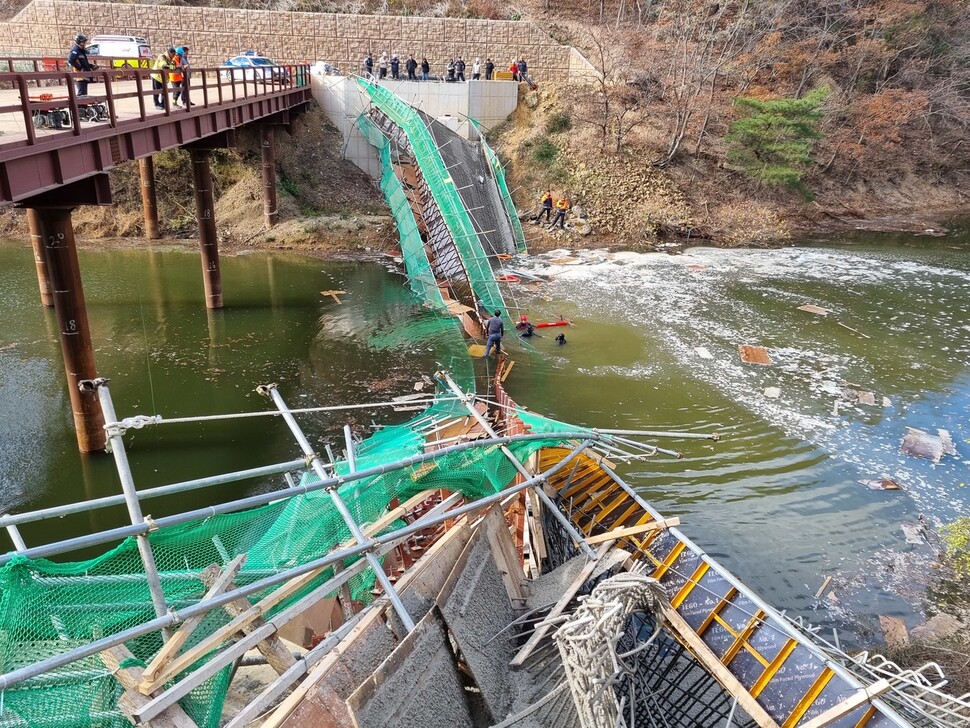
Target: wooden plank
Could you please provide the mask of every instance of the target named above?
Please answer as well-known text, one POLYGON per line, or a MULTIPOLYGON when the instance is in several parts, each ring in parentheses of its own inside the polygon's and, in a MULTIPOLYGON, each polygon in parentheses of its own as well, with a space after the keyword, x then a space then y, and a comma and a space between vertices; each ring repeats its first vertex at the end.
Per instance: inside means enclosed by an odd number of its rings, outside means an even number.
MULTIPOLYGON (((330 567, 321 567, 300 576, 295 577, 248 609, 236 616, 228 623, 182 655, 173 660, 157 675, 150 682, 146 682, 141 689, 144 695, 154 691, 172 677, 188 667, 220 644, 248 626, 279 603, 303 588, 330 567)), ((372 535, 386 526, 385 519, 391 514, 387 514, 372 525, 363 527, 364 535, 372 535)), ((418 495, 408 501, 417 501, 418 495)))
POLYGON ((797 309, 819 315, 825 316, 832 312, 831 310, 821 307, 810 304, 806 305, 800 306, 797 309))
POLYGON ((595 545, 607 541, 617 541, 625 537, 651 531, 664 530, 681 524, 679 517, 673 517, 668 519, 651 521, 647 523, 629 527, 615 529, 602 534, 587 537, 586 542, 591 545, 595 545))
POLYGON ((536 551, 537 561, 541 567, 541 562, 548 558, 548 551, 541 516, 541 508, 538 496, 532 488, 526 491, 530 504, 533 538, 532 543, 536 551))
POLYGON ((491 548, 492 554, 498 570, 501 574, 509 597, 515 607, 523 607, 528 595, 523 584, 525 577, 521 567, 516 549, 501 509, 493 506, 486 514, 480 527, 484 529, 491 548))
MULTIPOLYGON (((123 645, 117 645, 102 651, 99 655, 101 660, 125 691, 118 701, 118 706, 127 717, 134 723, 134 715, 138 709, 149 702, 151 698, 140 693, 138 688, 143 679, 143 669, 137 666, 121 667, 122 662, 135 660, 134 655, 123 645)), ((180 706, 176 704, 166 709, 151 722, 152 728, 195 728, 196 724, 184 711, 180 706)))
MULTIPOLYGON (((203 614, 187 619, 155 656, 143 672, 143 684, 146 688, 141 691, 145 695, 150 694, 155 688, 147 689, 151 684, 155 682, 159 674, 164 670, 168 663, 178 652, 198 625, 204 620, 207 614, 203 614)), ((233 559, 219 578, 206 585, 208 589, 202 600, 211 599, 226 591, 232 583, 246 559, 246 554, 240 554, 233 559)))
POLYGON ((341 295, 345 295, 347 291, 341 290, 326 290, 320 292, 322 295, 331 297, 337 304, 343 303, 338 296, 341 295))
MULTIPOLYGON (((259 651, 266 659, 268 664, 279 674, 283 674, 296 663, 296 659, 293 655, 283 644, 279 637, 274 633, 256 645, 259 651)), ((248 599, 241 597, 228 603, 223 607, 232 617, 236 617, 250 609, 252 605, 248 599)), ((260 617, 251 622, 242 629, 243 633, 249 634, 265 625, 264 620, 260 617)), ((214 571, 203 573, 203 579, 207 584, 218 579, 221 575, 214 571)))
POLYGON ((687 645, 693 653, 730 694, 736 698, 738 703, 761 728, 780 728, 775 721, 745 688, 735 676, 722 664, 704 641, 692 630, 690 626, 672 606, 666 605, 662 608, 663 616, 667 623, 687 645))
POLYGON ((503 365, 500 378, 500 382, 504 383, 515 364, 515 361, 510 360, 503 365))
POLYGON ((742 362, 770 366, 772 362, 766 348, 761 346, 745 345, 739 345, 739 352, 742 362))
POLYGON ((847 715, 891 689, 891 684, 887 679, 883 679, 861 689, 845 700, 807 722, 799 728, 822 728, 829 725, 847 715))
POLYGON ((567 588, 549 613, 544 621, 538 625, 530 638, 509 663, 513 666, 521 666, 536 648, 552 626, 550 621, 561 614, 572 600, 576 593, 589 578, 602 558, 612 548, 613 540, 603 543, 597 551, 595 557, 587 563, 576 578, 567 588))

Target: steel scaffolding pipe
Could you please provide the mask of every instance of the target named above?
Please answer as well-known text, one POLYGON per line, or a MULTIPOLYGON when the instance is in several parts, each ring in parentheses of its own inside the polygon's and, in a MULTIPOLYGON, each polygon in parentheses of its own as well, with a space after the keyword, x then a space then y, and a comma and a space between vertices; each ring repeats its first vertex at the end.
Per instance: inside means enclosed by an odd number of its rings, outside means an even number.
MULTIPOLYGON (((315 453, 295 419, 288 411, 286 404, 275 385, 268 385, 262 391, 268 394, 281 413, 303 452, 310 461, 310 466, 319 478, 326 479, 328 475, 319 456, 315 453)), ((390 600, 395 610, 408 632, 413 631, 415 624, 375 555, 368 550, 366 558, 383 590, 390 600)), ((337 483, 327 490, 335 507, 341 516, 357 543, 363 545, 373 544, 364 534, 337 491, 337 483)), ((353 446, 348 427, 345 431, 348 437, 348 459, 353 459, 353 446)), ((351 475, 355 471, 351 467, 351 475)))
MULTIPOLYGON (((132 525, 144 524, 146 520, 142 513, 121 433, 117 428, 111 427, 108 432, 110 448, 114 458, 132 525)), ((160 617, 168 612, 168 610, 148 534, 137 535, 137 547, 140 554, 156 616, 160 617)), ((96 389, 105 418, 112 422, 117 420, 106 379, 101 379, 91 383, 96 389)), ((163 638, 167 640, 171 633, 166 629, 162 629, 163 638)))
MULTIPOLYGON (((376 466, 340 477, 332 476, 325 479, 280 490, 239 499, 215 506, 209 506, 169 516, 154 519, 155 526, 162 528, 259 506, 292 496, 305 494, 414 466, 441 456, 477 447, 487 447, 514 442, 557 439, 567 441, 587 438, 589 442, 598 438, 587 432, 564 432, 528 434, 477 440, 459 444, 442 449, 407 457, 393 463, 376 466)), ((148 523, 109 529, 99 533, 67 539, 22 551, 19 555, 32 559, 43 558, 147 533, 151 529, 148 523)), ((0 567, 9 562, 17 554, 9 553, 0 556, 0 567)))
MULTIPOLYGON (((305 466, 305 458, 277 464, 181 482, 140 491, 136 493, 138 500, 143 501, 152 498, 244 480, 289 472, 305 466)), ((62 517, 99 508, 121 505, 125 503, 125 495, 115 495, 13 515, 7 514, 0 516, 0 527, 8 527, 29 522, 62 517)), ((118 423, 108 423, 107 428, 118 423)))
MULTIPOLYGON (((368 544, 358 544, 332 552, 323 557, 283 571, 200 602, 177 612, 172 612, 139 625, 10 672, 0 676, 0 691, 57 668, 98 653, 108 648, 181 623, 192 617, 205 614, 213 609, 221 607, 235 600, 278 585, 300 575, 356 557, 372 549, 392 548, 399 542, 425 529, 492 505, 516 493, 542 483, 567 465, 589 445, 592 440, 586 439, 581 442, 565 457, 547 470, 532 478, 492 495, 448 511, 425 516, 406 527, 375 538, 368 544)), ((548 439, 549 434, 531 436, 531 439, 548 439)), ((358 471, 357 476, 362 478, 367 471, 358 471)), ((450 448, 433 454, 438 455, 447 452, 450 448)), ((399 461, 397 467, 407 467, 399 461)), ((489 443, 480 440, 479 445, 489 443)))

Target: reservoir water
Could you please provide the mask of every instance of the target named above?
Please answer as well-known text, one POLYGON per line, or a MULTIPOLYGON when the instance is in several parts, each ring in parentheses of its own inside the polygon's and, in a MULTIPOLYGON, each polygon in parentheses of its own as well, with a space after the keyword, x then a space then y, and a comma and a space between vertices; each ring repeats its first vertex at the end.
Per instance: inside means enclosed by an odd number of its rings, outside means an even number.
MULTIPOLYGON (((566 317, 574 322, 561 346, 550 328, 524 348, 509 341, 516 367, 506 384, 521 405, 567 422, 592 426, 720 432, 721 442, 671 440, 663 445, 684 451, 684 458, 621 464, 622 473, 663 513, 682 517, 683 530, 773 603, 822 623, 837 624, 863 642, 878 613, 902 616, 915 624, 935 551, 931 545, 908 542, 902 524, 942 523, 970 513, 970 232, 958 231, 945 238, 870 235, 773 251, 694 249, 680 256, 591 253, 581 265, 552 265, 538 257, 521 264, 556 275, 548 285, 514 287, 507 298, 537 321, 566 317), (959 453, 936 464, 899 453, 906 427, 950 430, 959 453), (744 364, 737 354, 739 344, 767 347, 773 365, 744 364), (872 490, 862 481, 893 478, 904 490, 872 490), (846 389, 873 393, 875 405, 855 402, 846 389), (817 600, 813 595, 828 575, 832 596, 817 600), (826 317, 797 309, 807 303, 832 311, 826 317)), ((226 310, 204 310, 198 256, 180 249, 81 251, 81 267, 99 374, 109 378, 118 416, 159 414, 166 418, 271 409, 254 391, 257 385, 275 381, 291 407, 370 402, 414 392, 415 381, 443 366, 470 377, 464 344, 448 321, 437 320, 406 291, 402 278, 373 263, 332 263, 268 252, 223 258, 226 310), (339 305, 319 292, 330 289, 347 291, 339 305)), ((29 245, 0 244, 0 509, 13 512, 121 492, 109 456, 82 457, 76 451, 53 313, 40 307, 29 245)), ((143 488, 296 458, 299 450, 278 417, 150 427, 130 432, 127 441, 136 484, 143 488)), ((368 409, 300 418, 313 443, 338 445, 344 421, 364 436, 373 425, 404 421, 410 414, 368 409)), ((30 545, 125 522, 123 511, 101 510, 22 529, 30 545)), ((151 501, 155 516, 279 485, 268 481, 151 501)), ((477 381, 484 386, 486 370, 476 361, 477 381)))

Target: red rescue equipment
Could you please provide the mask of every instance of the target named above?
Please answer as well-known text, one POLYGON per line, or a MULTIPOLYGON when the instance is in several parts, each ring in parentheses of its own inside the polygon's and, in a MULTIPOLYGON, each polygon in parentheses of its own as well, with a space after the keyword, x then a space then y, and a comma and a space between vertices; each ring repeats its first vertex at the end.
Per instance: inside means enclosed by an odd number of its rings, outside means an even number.
POLYGON ((521 282, 521 278, 517 276, 513 275, 500 275, 494 279, 498 282, 516 283, 521 282))
POLYGON ((565 320, 561 320, 554 322, 548 322, 538 323, 534 324, 535 328, 542 328, 551 327, 566 326, 571 325, 569 321, 565 320))

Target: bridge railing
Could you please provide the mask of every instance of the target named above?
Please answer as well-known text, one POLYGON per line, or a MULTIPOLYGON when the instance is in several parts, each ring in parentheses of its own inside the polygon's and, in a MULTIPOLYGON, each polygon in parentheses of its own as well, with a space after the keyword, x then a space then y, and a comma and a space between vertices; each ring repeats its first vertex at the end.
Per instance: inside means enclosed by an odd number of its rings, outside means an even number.
POLYGON ((190 68, 180 89, 172 79, 178 72, 145 68, 102 68, 82 73, 74 72, 58 59, 9 59, 0 59, 0 69, 25 68, 42 70, 0 72, 0 149, 46 143, 61 135, 79 136, 104 125, 115 128, 179 114, 194 113, 219 105, 231 105, 258 97, 281 95, 309 84, 309 64, 236 68, 227 66, 190 68), (88 80, 88 95, 78 95, 74 83, 80 80, 88 80), (188 100, 182 107, 174 105, 173 93, 179 89, 188 100), (160 83, 160 88, 154 86, 153 79, 160 83), (162 101, 160 109, 154 100, 162 101))

